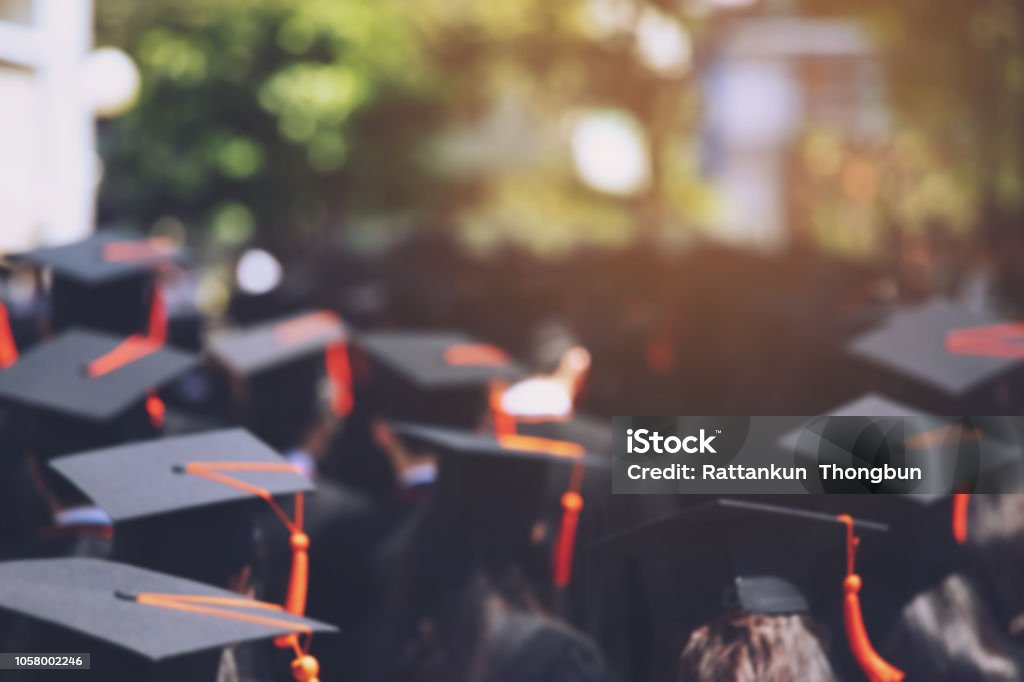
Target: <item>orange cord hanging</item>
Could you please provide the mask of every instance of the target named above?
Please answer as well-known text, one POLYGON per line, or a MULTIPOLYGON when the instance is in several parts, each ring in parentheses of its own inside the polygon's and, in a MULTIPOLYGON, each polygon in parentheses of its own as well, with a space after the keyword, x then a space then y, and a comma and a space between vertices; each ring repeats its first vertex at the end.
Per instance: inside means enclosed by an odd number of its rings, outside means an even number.
POLYGON ((862 580, 855 570, 855 557, 859 540, 854 531, 854 522, 851 516, 843 514, 838 516, 838 520, 846 525, 846 543, 847 569, 843 585, 844 591, 844 623, 848 641, 852 654, 870 682, 899 682, 904 679, 905 673, 887 662, 873 647, 865 627, 859 596, 862 580))
POLYGON ((166 343, 168 327, 168 320, 166 308, 166 303, 163 295, 162 288, 158 283, 154 283, 150 305, 147 337, 155 343, 162 345, 166 343))
POLYGON ((502 402, 505 389, 501 382, 494 381, 489 393, 489 408, 491 416, 492 426, 495 434, 499 439, 516 434, 517 430, 517 424, 515 418, 504 409, 502 402))
POLYGON ((961 544, 965 542, 968 534, 968 513, 971 493, 953 493, 952 506, 952 533, 956 541, 961 544))
POLYGON ((571 579, 575 542, 578 526, 579 516, 584 505, 584 501, 580 491, 582 487, 584 471, 582 463, 578 463, 573 466, 568 489, 561 497, 561 504, 563 509, 561 523, 555 549, 553 579, 556 588, 563 589, 567 587, 571 579))
POLYGON ((331 407, 334 414, 340 417, 344 417, 350 414, 354 406, 354 399, 352 391, 352 374, 347 345, 343 340, 329 345, 325 349, 325 363, 326 371, 332 386, 332 396, 331 407))
MULTIPOLYGON (((562 517, 553 555, 553 581, 556 589, 564 589, 570 583, 578 521, 584 502, 581 493, 584 471, 582 463, 573 464, 568 487, 561 497, 562 517)), ((489 405, 495 437, 504 448, 541 452, 558 457, 581 459, 585 450, 577 443, 518 434, 516 419, 503 409, 501 400, 504 393, 503 387, 497 383, 490 388, 489 405)))
POLYGON ((15 363, 18 358, 18 351, 10 324, 9 314, 7 308, 4 304, 0 303, 0 369, 6 369, 15 363))
POLYGON ((151 392, 148 396, 145 402, 145 407, 150 419, 151 423, 155 429, 162 429, 166 420, 166 407, 163 401, 155 392, 151 392))
POLYGON ((287 463, 227 461, 223 462, 191 462, 184 466, 183 471, 242 491, 264 500, 289 531, 292 560, 288 591, 284 607, 289 613, 300 616, 304 614, 308 587, 308 559, 309 537, 303 532, 304 514, 304 494, 300 492, 295 493, 295 509, 294 518, 290 518, 268 490, 233 477, 221 472, 269 472, 301 474, 296 466, 287 463))
POLYGON ((243 598, 214 597, 198 595, 157 593, 140 593, 135 595, 117 595, 123 598, 132 600, 140 604, 205 615, 289 630, 294 632, 279 639, 286 641, 288 646, 292 648, 295 655, 291 665, 293 677, 297 682, 319 682, 319 664, 315 657, 309 654, 309 647, 312 636, 312 629, 305 625, 278 618, 232 610, 232 608, 279 612, 284 610, 280 605, 243 598), (301 635, 305 635, 305 643, 300 642, 301 635))

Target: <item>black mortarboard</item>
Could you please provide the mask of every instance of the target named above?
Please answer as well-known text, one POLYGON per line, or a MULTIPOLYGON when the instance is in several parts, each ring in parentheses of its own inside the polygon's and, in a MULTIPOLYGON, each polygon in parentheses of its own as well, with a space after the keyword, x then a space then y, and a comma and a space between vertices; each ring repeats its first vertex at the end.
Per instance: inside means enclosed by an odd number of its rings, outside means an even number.
POLYGON ((1020 332, 992 311, 977 312, 947 301, 933 301, 922 306, 897 312, 878 328, 855 339, 847 348, 854 354, 925 386, 936 389, 950 398, 963 395, 1019 367, 1021 362, 1020 332))
POLYGON ((155 269, 169 265, 181 257, 180 249, 167 238, 144 238, 120 232, 107 231, 71 244, 44 248, 11 256, 11 260, 51 270, 51 323, 55 329, 61 330, 74 326, 82 326, 122 334, 144 331, 149 318, 155 269))
POLYGON ((53 459, 50 466, 111 517, 116 525, 115 556, 154 569, 221 585, 254 558, 253 522, 265 509, 260 498, 312 491, 312 483, 267 446, 242 429, 229 429, 207 433, 146 441, 53 459))
POLYGON ((367 412, 381 413, 393 418, 470 429, 478 425, 488 401, 487 391, 492 381, 522 376, 524 370, 502 350, 462 334, 442 332, 377 332, 360 334, 356 338, 357 347, 368 357, 369 373, 364 375, 357 371, 357 405, 363 402, 367 412))
POLYGON ((831 493, 856 493, 879 492, 925 498, 945 495, 953 491, 973 490, 995 492, 1020 489, 1023 463, 1016 444, 1020 439, 1012 419, 996 417, 956 419, 931 415, 876 395, 868 395, 841 406, 797 429, 782 436, 779 445, 793 454, 798 462, 816 473, 818 465, 833 464, 843 467, 887 464, 902 467, 920 466, 923 474, 922 480, 909 482, 896 481, 873 484, 860 480, 843 481, 839 480, 819 481, 824 491, 831 493))
POLYGON ((105 231, 80 241, 65 245, 42 248, 9 256, 12 261, 23 261, 42 268, 50 268, 64 277, 84 285, 100 285, 149 271, 161 264, 172 262, 180 257, 180 251, 171 241, 159 238, 148 239, 121 232, 105 231))
POLYGON ((207 351, 211 357, 234 375, 241 377, 249 377, 323 353, 328 346, 345 341, 346 336, 344 326, 336 316, 326 311, 299 314, 238 330, 232 330, 212 335, 208 343, 207 351))
POLYGON ((369 355, 375 367, 382 367, 394 373, 419 390, 432 390, 485 385, 494 378, 514 378, 523 374, 522 368, 500 349, 459 333, 437 332, 376 332, 358 334, 357 343, 369 355))
POLYGON ((36 411, 66 416, 93 423, 113 420, 144 399, 149 392, 169 382, 193 367, 196 361, 192 355, 157 345, 140 337, 126 339, 84 330, 71 330, 30 350, 14 365, 0 373, 0 401, 36 411))
POLYGON ((244 390, 238 395, 242 422, 274 447, 282 451, 297 447, 318 414, 321 404, 320 381, 326 376, 330 381, 332 410, 339 416, 346 416, 352 408, 352 387, 345 328, 339 318, 328 310, 301 314, 214 336, 209 343, 208 354, 237 381, 243 382, 244 390))
MULTIPOLYGON (((139 568, 109 561, 81 558, 0 562, 0 607, 32 619, 79 633, 93 640, 108 643, 151 661, 159 661, 225 647, 243 642, 268 639, 293 633, 332 632, 334 627, 312 620, 297 617, 229 591, 139 568)), ((93 669, 101 668, 104 661, 93 659, 93 669)))
MULTIPOLYGON (((679 609, 695 623, 704 622, 723 610, 774 615, 807 612, 813 608, 815 596, 823 585, 833 585, 838 596, 842 583, 848 527, 835 515, 788 507, 726 498, 716 498, 660 518, 613 534, 600 541, 595 548, 601 551, 670 561, 677 569, 678 582, 684 593, 679 609), (834 582, 827 577, 834 574, 834 582)), ((885 531, 885 525, 857 520, 854 527, 857 533, 885 531)))
POLYGON ((186 466, 197 463, 218 463, 227 465, 221 469, 233 478, 258 487, 276 496, 313 490, 312 483, 300 473, 286 470, 286 461, 264 444, 243 429, 226 429, 206 433, 147 441, 61 457, 50 462, 50 466, 63 475, 116 522, 127 521, 239 501, 253 500, 251 492, 186 472, 186 466), (230 470, 230 463, 280 464, 279 471, 230 470))

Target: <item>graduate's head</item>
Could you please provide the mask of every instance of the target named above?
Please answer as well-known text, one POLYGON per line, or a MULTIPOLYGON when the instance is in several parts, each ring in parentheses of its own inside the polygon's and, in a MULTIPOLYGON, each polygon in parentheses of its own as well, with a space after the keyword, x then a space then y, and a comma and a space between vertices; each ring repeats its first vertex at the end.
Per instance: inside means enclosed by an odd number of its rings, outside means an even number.
POLYGON ((793 680, 814 680, 818 682, 831 682, 837 678, 830 662, 818 627, 807 614, 771 615, 733 612, 721 614, 692 632, 680 655, 677 682, 716 682, 723 679, 732 682, 789 682, 793 680))
MULTIPOLYGON (((836 677, 825 650, 818 617, 834 612, 844 600, 844 587, 853 570, 849 557, 854 521, 850 518, 793 507, 728 498, 702 496, 682 510, 616 533, 599 543, 603 552, 635 556, 671 573, 674 587, 663 594, 676 629, 683 635, 679 658, 678 680, 688 682, 713 682, 719 680, 767 680, 775 682, 799 679, 831 680, 836 677)), ((877 534, 886 528, 877 524, 856 521, 857 530, 877 534)), ((867 657, 861 656, 871 644, 855 643, 854 657, 863 666, 867 657)))

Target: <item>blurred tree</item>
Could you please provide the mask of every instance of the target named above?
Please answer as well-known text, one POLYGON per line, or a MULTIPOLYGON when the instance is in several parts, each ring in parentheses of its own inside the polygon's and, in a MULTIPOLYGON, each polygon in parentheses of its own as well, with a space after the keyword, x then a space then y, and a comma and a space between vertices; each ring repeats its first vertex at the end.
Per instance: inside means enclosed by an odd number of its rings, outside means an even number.
POLYGON ((110 217, 146 225, 165 214, 212 229, 215 235, 231 241, 243 240, 253 228, 273 234, 288 229, 290 237, 343 223, 349 212, 429 208, 444 197, 420 166, 418 144, 439 121, 437 88, 413 37, 413 28, 396 3, 357 0, 340 3, 329 0, 182 0, 139 3, 132 0, 105 0, 97 6, 98 42, 122 45, 138 61, 145 82, 139 105, 130 115, 105 127, 100 143, 107 166, 101 204, 110 217))
POLYGON ((696 147, 686 144, 696 121, 698 97, 689 84, 689 35, 679 17, 639 0, 593 0, 553 3, 538 0, 512 0, 502 3, 453 3, 447 0, 215 0, 102 0, 98 5, 98 42, 122 46, 138 61, 145 81, 139 105, 130 115, 105 125, 100 143, 106 166, 100 208, 107 217, 148 227, 165 214, 206 229, 221 242, 242 242, 253 232, 288 240, 343 228, 346 234, 377 233, 412 224, 456 225, 473 244, 484 247, 512 239, 542 250, 561 251, 582 240, 623 242, 640 226, 669 233, 701 216, 711 205, 696 172, 696 147), (573 122, 590 109, 620 111, 638 121, 650 169, 642 189, 627 196, 605 196, 579 182, 570 153, 573 122), (642 31, 652 33, 656 51, 643 50, 642 31))
MULTIPOLYGON (((978 0, 936 3, 932 0, 865 0, 855 3, 820 0, 801 0, 802 11, 818 14, 854 14, 864 18, 877 37, 885 59, 891 101, 903 127, 912 127, 914 133, 895 143, 903 150, 902 159, 910 165, 920 162, 922 154, 932 156, 937 174, 957 166, 957 180, 966 180, 975 208, 996 205, 1020 215, 1024 210, 1024 133, 1020 124, 1024 111, 1024 0, 978 0)), ((945 181, 937 178, 932 186, 945 181)))

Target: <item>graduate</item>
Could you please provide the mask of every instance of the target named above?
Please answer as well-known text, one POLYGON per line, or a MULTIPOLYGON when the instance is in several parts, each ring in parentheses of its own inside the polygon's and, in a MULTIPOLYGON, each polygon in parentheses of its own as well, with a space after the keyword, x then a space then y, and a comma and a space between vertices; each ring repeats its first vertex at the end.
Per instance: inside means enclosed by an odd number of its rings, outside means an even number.
POLYGON ((691 507, 619 532, 603 540, 599 549, 606 561, 617 555, 637 556, 665 567, 673 582, 661 585, 663 608, 657 622, 662 631, 657 678, 684 682, 817 680, 824 682, 841 679, 832 659, 826 625, 837 604, 862 627, 850 635, 857 659, 870 680, 896 682, 898 671, 877 655, 863 630, 858 603, 851 603, 851 579, 859 587, 852 557, 853 536, 884 531, 885 525, 780 505, 727 498, 710 498, 695 502, 691 507))
POLYGON ((6 548, 9 556, 107 556, 111 534, 110 518, 48 468, 45 463, 62 454, 155 437, 161 432, 163 411, 158 390, 196 365, 194 356, 135 337, 124 339, 90 331, 72 329, 27 351, 14 365, 0 372, 0 402, 11 407, 11 417, 21 435, 20 451, 8 453, 16 473, 23 462, 34 497, 44 503, 51 519, 44 527, 32 528, 31 538, 17 547, 6 548))
POLYGON ((355 406, 335 446, 340 454, 333 461, 335 474, 385 503, 401 510, 422 500, 434 482, 436 467, 432 458, 409 451, 395 435, 388 424, 391 419, 408 420, 469 430, 493 428, 489 423, 491 393, 494 382, 521 377, 524 370, 503 350, 463 334, 447 332, 387 332, 360 332, 355 338, 354 374, 355 406))
POLYGON ((551 580, 551 565, 544 536, 563 531, 548 524, 552 501, 547 493, 550 476, 556 471, 591 465, 599 462, 574 443, 526 437, 503 439, 435 426, 393 423, 392 428, 410 449, 437 457, 439 472, 436 492, 409 522, 394 547, 393 561, 388 565, 392 585, 377 624, 377 634, 360 679, 511 681, 528 682, 532 680, 601 681, 611 678, 598 651, 587 638, 545 612, 534 592, 536 582, 551 580))
MULTIPOLYGON (((275 603, 296 616, 306 611, 310 541, 305 532, 301 503, 314 485, 293 466, 260 441, 242 429, 226 429, 199 434, 147 441, 59 457, 49 464, 54 471, 110 516, 114 524, 114 557, 119 561, 226 589, 275 603), (290 556, 283 594, 266 594, 261 588, 265 558, 273 550, 290 556), (260 536, 257 520, 269 514, 283 530, 280 534, 260 536), (285 499, 297 499, 294 505, 285 506, 285 499)), ((254 651, 248 649, 230 654, 235 666, 245 671, 263 671, 264 680, 276 667, 288 668, 289 656, 267 649, 254 651)))
MULTIPOLYGON (((277 451, 312 483, 315 491, 304 500, 304 530, 310 539, 309 614, 346 628, 366 616, 375 598, 377 584, 372 559, 372 547, 387 530, 365 494, 325 474, 330 443, 353 409, 346 330, 338 317, 327 311, 311 311, 217 334, 210 338, 207 353, 215 371, 219 371, 230 383, 232 421, 239 422, 277 451)), ((261 528, 267 550, 264 578, 265 597, 282 601, 287 590, 291 558, 286 531, 277 520, 264 514, 261 528)), ((349 655, 344 649, 358 646, 356 637, 347 637, 329 650, 318 650, 328 677, 340 674, 349 655)))

